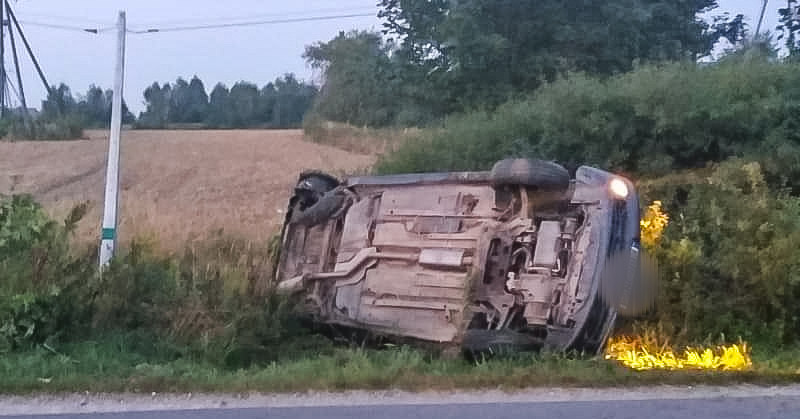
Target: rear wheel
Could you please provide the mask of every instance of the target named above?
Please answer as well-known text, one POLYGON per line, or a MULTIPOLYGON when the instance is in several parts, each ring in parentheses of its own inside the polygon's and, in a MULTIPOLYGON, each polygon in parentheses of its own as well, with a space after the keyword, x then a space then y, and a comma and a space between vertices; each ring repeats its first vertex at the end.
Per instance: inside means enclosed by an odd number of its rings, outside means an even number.
POLYGON ((295 189, 295 197, 304 202, 308 206, 312 205, 327 193, 340 185, 339 180, 332 176, 323 172, 315 171, 306 171, 301 174, 295 189))
POLYGON ((289 222, 309 226, 317 225, 332 215, 344 205, 346 197, 339 188, 340 182, 332 176, 321 172, 312 171, 301 174, 290 204, 289 222))
POLYGON ((340 189, 334 189, 325 194, 314 203, 307 207, 297 206, 293 211, 291 221, 293 223, 304 225, 310 227, 322 223, 333 215, 344 206, 346 200, 346 196, 340 189))

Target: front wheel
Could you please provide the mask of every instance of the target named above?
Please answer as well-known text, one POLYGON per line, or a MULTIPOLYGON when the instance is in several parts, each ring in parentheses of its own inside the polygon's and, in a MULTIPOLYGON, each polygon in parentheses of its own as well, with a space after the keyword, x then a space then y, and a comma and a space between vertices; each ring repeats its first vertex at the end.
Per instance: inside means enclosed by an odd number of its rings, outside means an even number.
POLYGON ((570 181, 570 176, 568 171, 562 166, 553 162, 535 159, 514 158, 516 159, 505 159, 497 162, 493 167, 491 173, 491 181, 495 187, 500 187, 512 185, 518 185, 537 188, 544 191, 563 192, 569 187, 570 181))

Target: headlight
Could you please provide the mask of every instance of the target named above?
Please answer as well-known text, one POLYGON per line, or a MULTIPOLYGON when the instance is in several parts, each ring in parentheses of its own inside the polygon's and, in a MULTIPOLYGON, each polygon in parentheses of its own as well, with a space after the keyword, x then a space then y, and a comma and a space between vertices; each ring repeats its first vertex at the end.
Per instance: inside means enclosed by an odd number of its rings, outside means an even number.
POLYGON ((619 199, 626 199, 629 193, 629 190, 627 185, 622 179, 616 178, 609 183, 609 188, 613 196, 619 199))

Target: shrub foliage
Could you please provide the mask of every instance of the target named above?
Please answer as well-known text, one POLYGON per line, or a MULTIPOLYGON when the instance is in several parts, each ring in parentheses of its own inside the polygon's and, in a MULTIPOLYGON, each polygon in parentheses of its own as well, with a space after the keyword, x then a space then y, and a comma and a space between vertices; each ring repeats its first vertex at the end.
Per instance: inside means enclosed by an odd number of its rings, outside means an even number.
POLYGON ((77 207, 62 224, 51 220, 37 203, 27 196, 15 196, 0 201, 0 351, 18 350, 40 345, 54 346, 61 342, 76 341, 99 335, 133 334, 178 343, 212 359, 238 365, 286 356, 278 345, 299 343, 295 338, 307 334, 292 317, 291 305, 274 293, 271 278, 278 248, 274 239, 263 245, 222 237, 189 246, 180 255, 165 255, 156 251, 155 243, 144 240, 133 241, 103 272, 98 272, 95 252, 76 252, 70 245, 71 232, 86 210, 84 205, 77 207))
POLYGON ((759 163, 733 160, 715 167, 708 176, 655 182, 643 188, 646 196, 663 198, 672 216, 661 240, 651 249, 659 259, 663 287, 657 313, 652 320, 660 321, 672 335, 695 339, 724 335, 773 344, 796 343, 800 335, 800 253, 800 198, 783 193, 772 193, 767 186, 759 163))
POLYGON ((676 169, 695 168, 737 156, 753 156, 762 161, 771 183, 792 185, 800 172, 800 64, 774 63, 758 58, 731 58, 724 62, 704 67, 689 63, 642 67, 632 72, 606 79, 576 74, 543 87, 528 99, 507 103, 494 112, 481 111, 450 117, 437 129, 430 130, 381 162, 377 170, 383 173, 416 171, 489 168, 494 161, 509 156, 533 156, 553 159, 569 165, 587 163, 628 173, 649 174, 664 174, 676 169))

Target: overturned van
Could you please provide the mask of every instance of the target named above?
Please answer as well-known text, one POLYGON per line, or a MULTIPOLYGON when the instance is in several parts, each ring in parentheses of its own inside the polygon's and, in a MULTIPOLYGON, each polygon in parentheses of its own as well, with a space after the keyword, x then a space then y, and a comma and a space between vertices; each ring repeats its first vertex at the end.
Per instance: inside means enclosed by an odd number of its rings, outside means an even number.
POLYGON ((366 330, 374 334, 432 342, 480 351, 494 348, 572 350, 594 353, 601 350, 617 318, 617 309, 600 295, 604 267, 615 255, 634 260, 639 253, 639 203, 631 181, 591 167, 579 167, 572 178, 566 168, 552 162, 529 159, 508 159, 496 163, 490 172, 457 172, 355 177, 341 181, 321 172, 302 173, 290 202, 282 233, 282 250, 276 273, 279 290, 299 298, 303 311, 319 322, 366 330))

